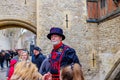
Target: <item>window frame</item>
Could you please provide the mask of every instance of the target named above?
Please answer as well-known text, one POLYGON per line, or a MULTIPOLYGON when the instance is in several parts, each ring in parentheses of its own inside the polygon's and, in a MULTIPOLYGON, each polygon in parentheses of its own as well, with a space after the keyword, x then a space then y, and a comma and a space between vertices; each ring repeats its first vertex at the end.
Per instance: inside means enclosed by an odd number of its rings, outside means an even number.
POLYGON ((106 0, 100 0, 100 5, 101 9, 102 9, 106 7, 106 0))

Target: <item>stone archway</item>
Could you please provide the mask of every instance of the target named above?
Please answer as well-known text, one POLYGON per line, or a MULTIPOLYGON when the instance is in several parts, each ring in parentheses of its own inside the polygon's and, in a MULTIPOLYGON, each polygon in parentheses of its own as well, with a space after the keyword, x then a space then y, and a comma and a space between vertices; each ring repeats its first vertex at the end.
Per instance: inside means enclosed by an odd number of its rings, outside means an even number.
POLYGON ((36 30, 37 32, 37 28, 33 25, 27 22, 21 20, 13 19, 4 19, 0 20, 0 29, 11 28, 16 27, 20 28, 24 28, 28 30, 29 30, 35 34, 37 33, 36 30))
POLYGON ((119 58, 116 63, 115 63, 113 67, 108 74, 105 79, 106 80, 120 80, 120 58, 119 58))

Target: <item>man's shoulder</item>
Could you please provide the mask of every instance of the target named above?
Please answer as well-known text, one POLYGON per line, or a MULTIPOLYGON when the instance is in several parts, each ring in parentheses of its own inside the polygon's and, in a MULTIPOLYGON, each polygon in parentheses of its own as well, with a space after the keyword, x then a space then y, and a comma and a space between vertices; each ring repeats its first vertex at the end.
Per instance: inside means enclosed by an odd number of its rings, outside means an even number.
POLYGON ((41 58, 46 58, 46 55, 45 55, 41 53, 40 52, 39 57, 39 58, 43 57, 41 58))
POLYGON ((69 46, 64 44, 63 47, 64 45, 63 49, 64 47, 65 51, 76 51, 71 47, 69 46))
POLYGON ((76 53, 75 49, 74 49, 67 45, 64 45, 63 49, 65 54, 70 54, 68 55, 72 54, 70 55, 75 54, 76 54, 76 53))

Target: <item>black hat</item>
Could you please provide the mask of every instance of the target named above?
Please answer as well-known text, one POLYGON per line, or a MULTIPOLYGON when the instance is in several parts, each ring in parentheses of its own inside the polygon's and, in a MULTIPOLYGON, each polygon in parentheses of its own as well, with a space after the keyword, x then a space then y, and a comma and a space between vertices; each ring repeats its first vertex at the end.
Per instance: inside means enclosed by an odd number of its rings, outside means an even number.
POLYGON ((64 33, 63 35, 63 30, 62 29, 57 27, 54 27, 50 29, 50 32, 47 36, 48 39, 51 39, 51 35, 55 34, 61 36, 63 41, 65 38, 64 33))
POLYGON ((36 46, 35 48, 34 46, 34 50, 41 51, 41 49, 40 48, 36 46))

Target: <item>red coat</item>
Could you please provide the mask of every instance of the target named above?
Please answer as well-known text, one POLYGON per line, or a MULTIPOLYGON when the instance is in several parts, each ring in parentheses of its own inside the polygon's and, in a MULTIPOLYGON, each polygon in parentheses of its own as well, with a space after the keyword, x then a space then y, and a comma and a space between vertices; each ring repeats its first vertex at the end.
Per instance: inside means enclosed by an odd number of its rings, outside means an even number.
POLYGON ((10 62, 10 66, 8 74, 8 79, 6 80, 10 80, 10 79, 14 71, 14 66, 17 62, 17 60, 13 59, 15 60, 11 60, 10 62))

